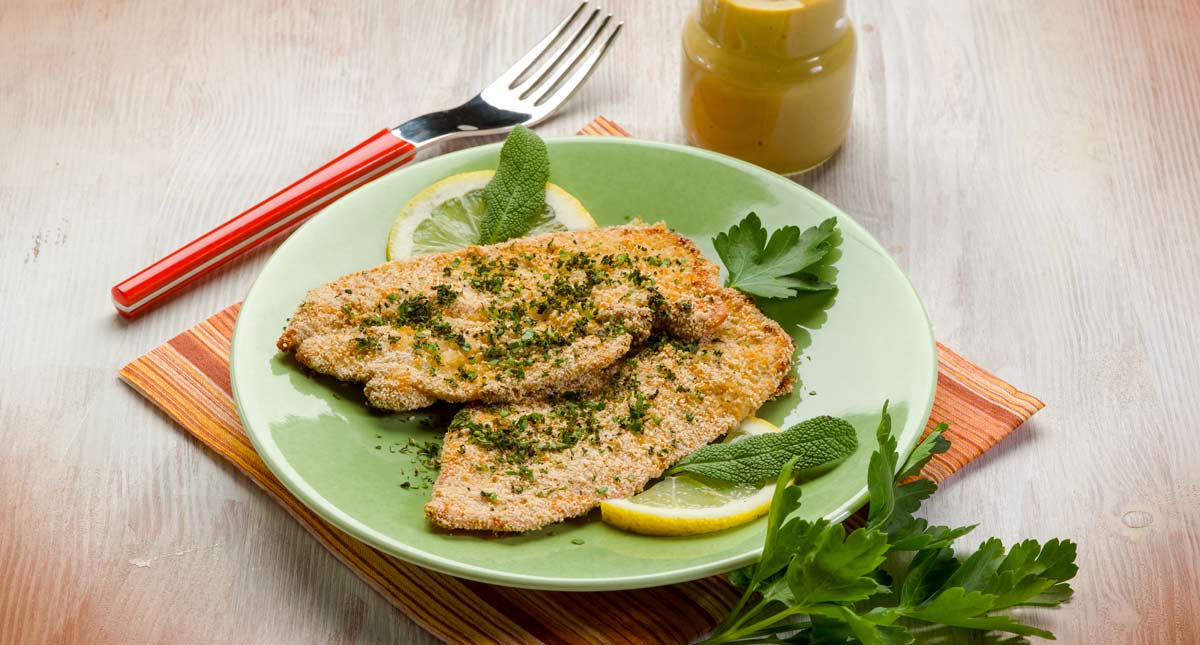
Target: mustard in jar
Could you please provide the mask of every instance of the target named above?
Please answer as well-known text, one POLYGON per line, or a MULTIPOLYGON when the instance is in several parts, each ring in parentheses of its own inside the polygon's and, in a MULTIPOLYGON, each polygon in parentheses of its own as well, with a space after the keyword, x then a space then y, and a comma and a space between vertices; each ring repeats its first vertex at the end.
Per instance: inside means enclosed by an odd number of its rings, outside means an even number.
POLYGON ((814 168, 830 158, 844 141, 849 126, 855 71, 856 37, 845 11, 845 0, 702 0, 684 26, 681 101, 682 120, 691 144, 734 156, 786 175, 814 168))

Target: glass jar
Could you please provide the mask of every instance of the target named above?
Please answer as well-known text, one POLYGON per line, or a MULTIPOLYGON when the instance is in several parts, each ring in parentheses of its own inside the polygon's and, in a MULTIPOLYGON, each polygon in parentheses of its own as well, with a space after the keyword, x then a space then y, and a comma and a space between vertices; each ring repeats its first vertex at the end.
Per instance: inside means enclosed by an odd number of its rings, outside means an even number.
POLYGON ((681 96, 682 119, 690 143, 745 160, 786 175, 809 170, 829 159, 843 143, 849 126, 855 71, 856 35, 845 13, 845 0, 701 0, 684 27, 681 96))

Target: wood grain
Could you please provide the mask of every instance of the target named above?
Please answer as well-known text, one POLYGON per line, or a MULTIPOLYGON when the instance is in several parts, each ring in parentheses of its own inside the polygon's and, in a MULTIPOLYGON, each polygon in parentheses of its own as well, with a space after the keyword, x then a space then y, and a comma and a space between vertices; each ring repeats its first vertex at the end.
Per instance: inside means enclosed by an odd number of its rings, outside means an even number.
MULTIPOLYGON (((115 378, 116 367, 242 295, 267 252, 245 258, 190 293, 133 324, 119 322, 106 300, 109 285, 288 182, 383 125, 454 103, 472 92, 540 36, 571 3, 537 3, 548 15, 536 15, 520 0, 461 2, 85 2, 6 0, 0 8, 0 292, 9 305, 0 315, 0 572, 0 641, 427 642, 431 639, 346 571, 266 496, 177 430, 115 378)), ((1192 1, 860 0, 851 5, 860 33, 859 83, 851 138, 833 163, 799 180, 857 217, 892 250, 922 295, 942 341, 1048 403, 1032 424, 945 484, 927 512, 937 522, 981 522, 980 535, 1076 538, 1081 544, 1077 600, 1059 611, 1030 612, 1064 642, 1196 642, 1200 633, 1200 358, 1200 153, 1200 5, 1192 1)), ((694 0, 608 1, 629 24, 610 60, 543 134, 566 134, 601 112, 641 137, 681 142, 676 104, 679 26, 694 0)))

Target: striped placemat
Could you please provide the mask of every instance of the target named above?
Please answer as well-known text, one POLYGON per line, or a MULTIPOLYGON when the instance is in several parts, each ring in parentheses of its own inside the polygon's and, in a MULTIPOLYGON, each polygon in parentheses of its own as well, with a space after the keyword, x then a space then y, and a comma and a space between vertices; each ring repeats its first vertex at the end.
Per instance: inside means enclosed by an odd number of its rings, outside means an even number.
MULTIPOLYGON (((254 450, 242 428, 232 399, 229 371, 230 343, 239 306, 234 304, 121 368, 120 377, 225 460, 230 461, 280 502, 287 511, 353 571, 424 628, 448 642, 551 643, 686 643, 706 634, 737 600, 733 588, 720 576, 671 586, 631 591, 586 593, 544 592, 501 587, 454 578, 409 564, 365 545, 320 519, 297 499, 272 474, 254 450)), ((951 451, 935 457, 922 474, 939 482, 993 446, 1043 406, 1039 400, 1012 387, 938 343, 939 370, 937 392, 931 420, 950 422, 951 451)), ((602 117, 588 124, 580 133, 601 136, 630 136, 618 126, 602 117)))

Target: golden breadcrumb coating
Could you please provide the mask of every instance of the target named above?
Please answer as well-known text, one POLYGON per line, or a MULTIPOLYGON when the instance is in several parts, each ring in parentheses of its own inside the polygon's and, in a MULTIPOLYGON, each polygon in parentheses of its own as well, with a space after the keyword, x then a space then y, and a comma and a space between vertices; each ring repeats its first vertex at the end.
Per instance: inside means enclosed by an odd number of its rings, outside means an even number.
POLYGON ((620 364, 591 376, 575 393, 502 405, 473 405, 459 412, 443 440, 441 470, 425 514, 434 523, 447 528, 501 531, 527 531, 588 512, 603 500, 632 496, 681 458, 730 431, 772 397, 791 391, 790 367, 795 343, 776 322, 764 316, 746 296, 725 288, 719 295, 728 314, 713 337, 699 342, 666 335, 656 336, 620 364))
POLYGON ((293 352, 298 361, 316 371, 347 381, 364 383, 367 399, 373 406, 401 412, 438 402, 504 402, 534 395, 545 396, 578 388, 589 376, 621 360, 633 347, 659 331, 692 341, 709 337, 725 319, 726 298, 721 296, 718 267, 704 258, 694 244, 661 225, 636 224, 602 229, 557 233, 390 262, 310 290, 277 342, 280 351, 293 352))

